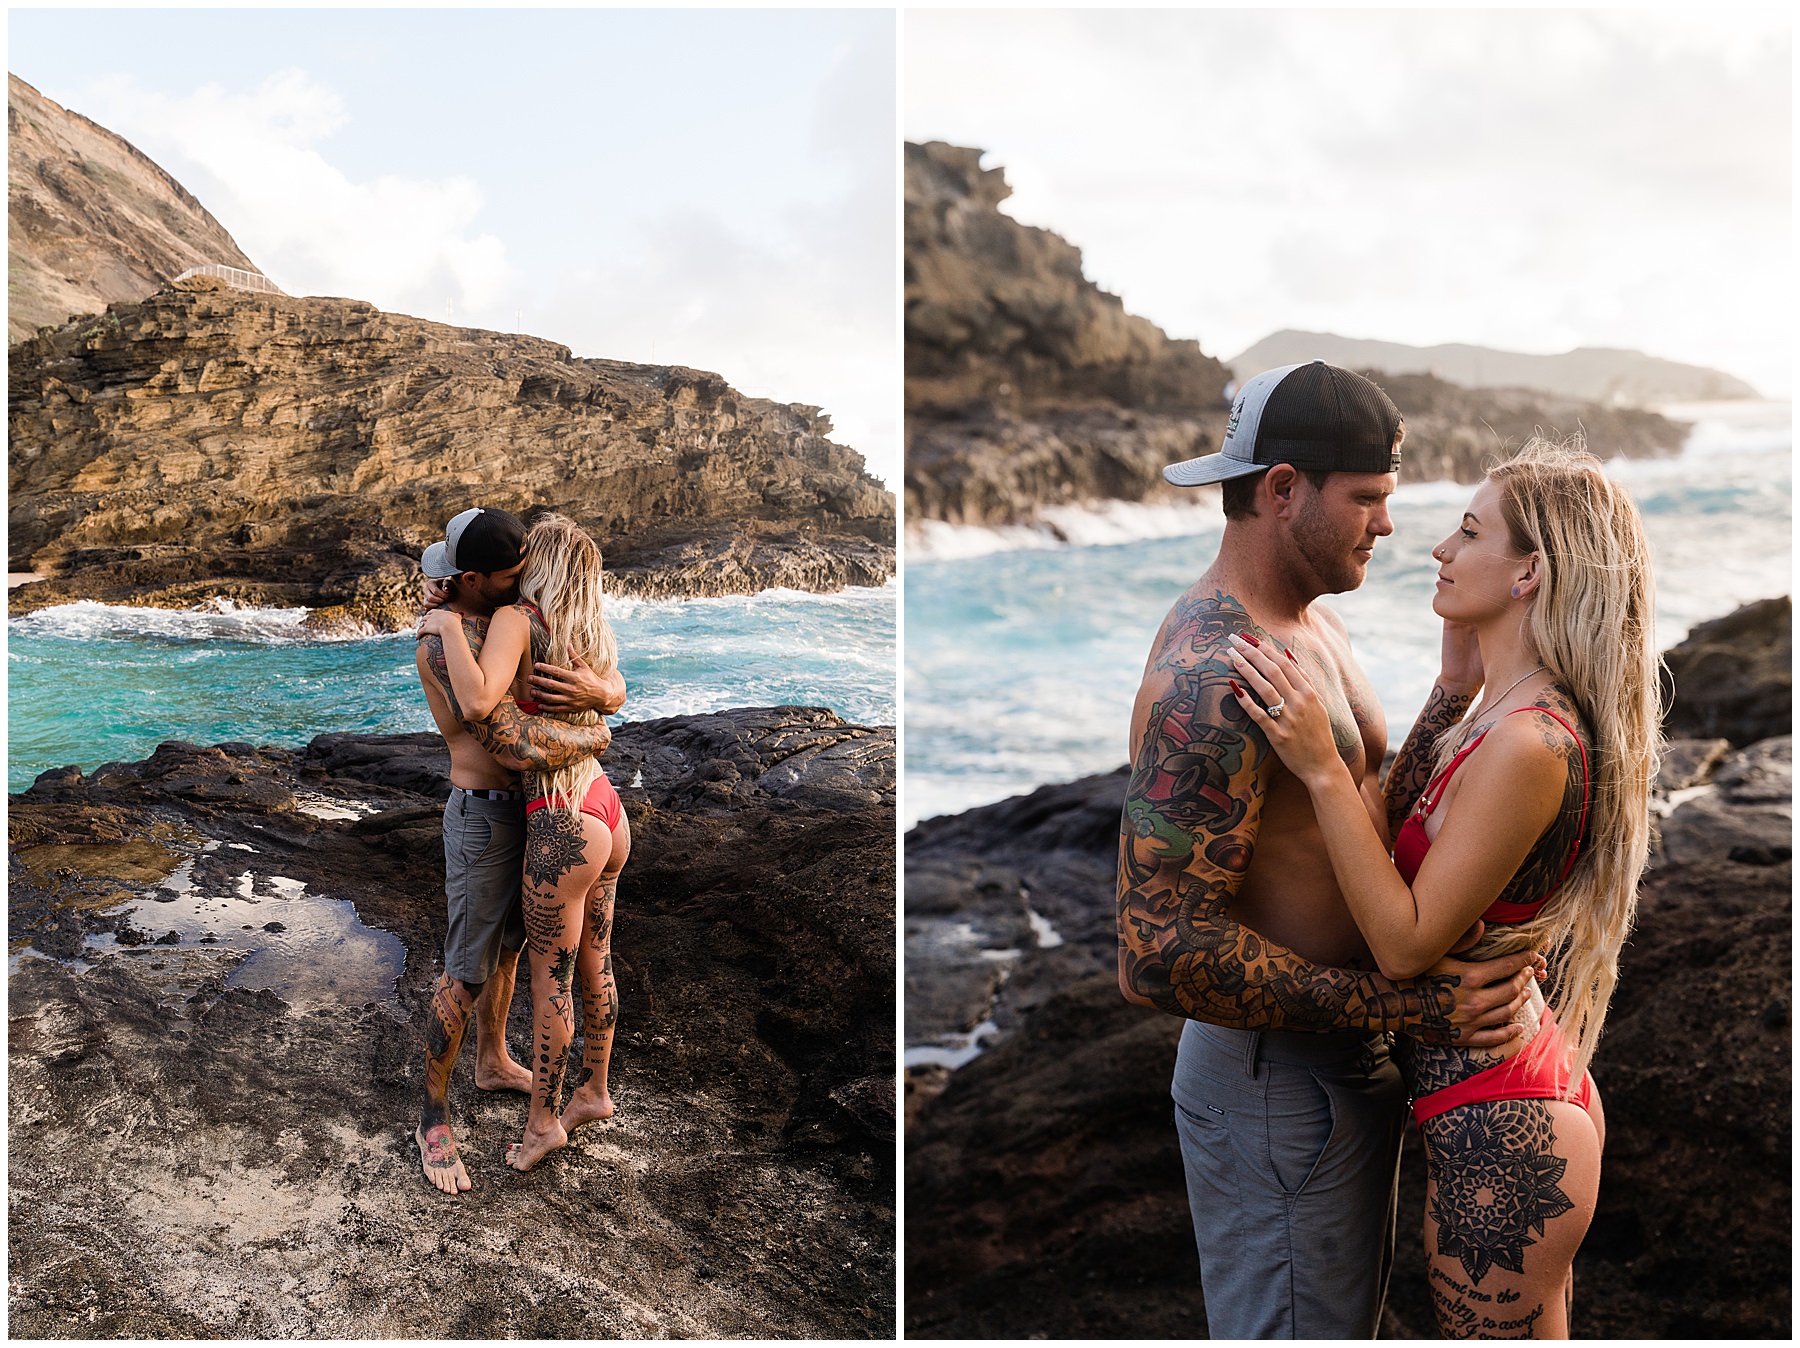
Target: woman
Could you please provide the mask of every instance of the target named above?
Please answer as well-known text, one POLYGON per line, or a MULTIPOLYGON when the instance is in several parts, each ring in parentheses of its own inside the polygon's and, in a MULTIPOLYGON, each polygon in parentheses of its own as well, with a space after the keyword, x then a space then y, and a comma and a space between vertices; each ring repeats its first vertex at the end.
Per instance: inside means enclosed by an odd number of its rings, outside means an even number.
POLYGON ((1537 992, 1523 1012, 1526 1036, 1492 1053, 1407 1042, 1404 1064, 1429 1162, 1424 1239, 1439 1328, 1450 1337, 1567 1337, 1573 1257, 1593 1215, 1605 1129, 1600 1100, 1588 1071, 1631 922, 1648 843, 1648 792, 1661 738, 1650 557, 1635 506, 1576 441, 1564 448, 1537 439, 1486 477, 1457 529, 1432 552, 1441 567, 1432 607, 1445 621, 1442 672, 1384 787, 1395 833, 1392 861, 1335 747, 1325 710, 1298 664, 1270 646, 1237 642, 1237 699, 1310 793, 1341 889, 1385 975, 1419 975, 1478 919, 1486 928, 1474 959, 1532 947, 1551 953, 1551 1005, 1537 992), (1482 703, 1457 725, 1478 689, 1482 703))
MULTIPOLYGON (((618 1002, 609 946, 617 878, 629 855, 630 831, 619 797, 597 761, 589 759, 548 777, 528 775, 523 904, 529 949, 534 1017, 531 1106, 525 1137, 507 1149, 507 1163, 522 1172, 564 1143, 576 1126, 613 1115, 607 1080, 618 1002), (561 1090, 573 1029, 573 979, 580 972, 584 997, 584 1063, 591 1075, 559 1113, 561 1090)), ((568 665, 577 657, 603 676, 617 665, 616 641, 602 611, 602 557, 592 539, 568 518, 548 513, 527 531, 519 603, 496 611, 477 661, 453 613, 437 609, 423 620, 420 631, 443 635, 448 670, 457 700, 472 720, 487 715, 510 690, 527 714, 539 714, 527 685, 534 660, 568 665)), ((598 715, 583 711, 568 718, 590 724, 598 715)))

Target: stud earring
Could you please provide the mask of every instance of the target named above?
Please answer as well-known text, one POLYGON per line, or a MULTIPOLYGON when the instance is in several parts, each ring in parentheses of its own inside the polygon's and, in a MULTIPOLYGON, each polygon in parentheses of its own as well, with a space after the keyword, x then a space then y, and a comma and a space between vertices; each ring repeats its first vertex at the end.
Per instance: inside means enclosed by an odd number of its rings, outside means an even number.
POLYGON ((1518 598, 1521 596, 1521 587, 1516 585, 1511 588, 1511 597, 1518 598))

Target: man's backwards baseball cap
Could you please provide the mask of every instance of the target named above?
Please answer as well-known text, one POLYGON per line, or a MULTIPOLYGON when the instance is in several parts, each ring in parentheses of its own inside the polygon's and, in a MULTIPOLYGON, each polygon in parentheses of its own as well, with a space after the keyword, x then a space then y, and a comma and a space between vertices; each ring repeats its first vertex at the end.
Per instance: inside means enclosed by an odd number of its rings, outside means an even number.
POLYGON ((1162 473, 1172 485, 1195 486, 1260 472, 1279 462, 1305 469, 1374 473, 1397 471, 1400 463, 1398 441, 1403 422, 1396 406, 1372 381, 1354 373, 1317 361, 1268 370, 1246 381, 1236 397, 1220 452, 1165 466, 1162 473))
POLYGON ((422 556, 421 567, 427 577, 444 578, 466 572, 492 573, 509 569, 522 561, 525 526, 518 517, 504 510, 485 508, 474 508, 460 513, 448 522, 444 540, 430 545, 422 556))

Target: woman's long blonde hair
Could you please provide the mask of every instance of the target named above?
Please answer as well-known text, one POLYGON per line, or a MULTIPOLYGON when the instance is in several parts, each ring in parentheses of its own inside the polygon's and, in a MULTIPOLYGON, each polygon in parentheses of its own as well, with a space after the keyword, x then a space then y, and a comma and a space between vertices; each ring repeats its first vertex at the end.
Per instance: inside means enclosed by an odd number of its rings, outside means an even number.
POLYGON ((1550 952, 1552 1009, 1573 1050, 1571 1090, 1578 1086, 1593 1056, 1616 981, 1619 954, 1634 922, 1639 881, 1650 842, 1649 789, 1661 755, 1662 695, 1658 677, 1651 556, 1636 506, 1576 435, 1561 444, 1537 436, 1487 475, 1500 487, 1502 510, 1515 552, 1539 557, 1539 582, 1526 631, 1532 654, 1571 696, 1592 732, 1587 830, 1575 866, 1535 919, 1492 929, 1479 946, 1481 959, 1533 946, 1550 952))
MULTIPOLYGON (((531 658, 568 667, 577 656, 599 674, 610 673, 617 665, 617 643, 603 610, 603 571, 601 550, 586 532, 565 516, 547 512, 530 525, 524 543, 526 562, 520 578, 520 598, 538 607, 550 635, 547 646, 533 627, 531 658)), ((589 757, 540 780, 540 794, 547 796, 553 808, 576 809, 601 770, 597 761, 589 757)), ((576 724, 597 724, 602 717, 595 712, 546 713, 576 724)))

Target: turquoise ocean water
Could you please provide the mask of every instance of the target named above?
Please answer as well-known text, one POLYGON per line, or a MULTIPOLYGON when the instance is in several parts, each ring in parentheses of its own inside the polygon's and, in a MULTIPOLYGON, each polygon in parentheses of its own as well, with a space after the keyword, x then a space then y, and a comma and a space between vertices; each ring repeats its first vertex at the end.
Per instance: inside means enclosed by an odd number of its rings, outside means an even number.
MULTIPOLYGON (((418 684, 411 634, 352 640, 313 639, 297 625, 305 609, 176 612, 81 603, 8 620, 8 785, 17 792, 47 768, 141 759, 166 739, 208 744, 239 740, 294 748, 325 732, 401 733, 434 729, 418 684)), ((855 724, 894 724, 896 584, 823 595, 777 590, 755 596, 673 601, 610 600, 630 701, 614 723, 745 706, 824 705, 855 724)))
MULTIPOLYGON (((1129 711, 1151 639, 1173 599, 1209 565, 1223 532, 1216 493, 1189 507, 1123 507, 1052 512, 1047 528, 993 530, 934 526, 908 540, 905 587, 905 823, 973 807, 1042 785, 1112 768, 1126 762, 1129 711)), ((1752 600, 1791 592, 1791 412, 1786 402, 1670 408, 1696 426, 1678 459, 1614 462, 1609 469, 1630 488, 1642 511, 1656 559, 1659 645, 1675 645, 1691 626, 1752 600)), ((1435 673, 1441 622, 1430 609, 1436 570, 1429 550, 1453 527, 1474 488, 1448 483, 1404 485, 1391 502, 1396 534, 1380 543, 1361 590, 1327 599, 1349 625, 1357 658, 1375 681, 1396 743, 1421 707, 1435 673)))

